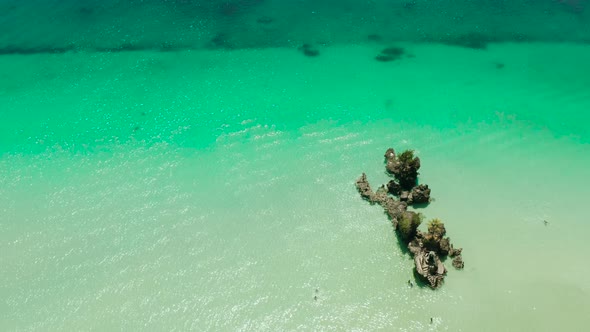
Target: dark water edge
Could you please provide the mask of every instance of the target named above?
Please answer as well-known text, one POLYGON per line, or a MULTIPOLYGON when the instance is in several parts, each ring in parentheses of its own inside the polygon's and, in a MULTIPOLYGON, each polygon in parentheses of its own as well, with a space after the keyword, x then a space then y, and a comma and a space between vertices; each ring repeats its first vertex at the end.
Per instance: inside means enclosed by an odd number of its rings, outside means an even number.
POLYGON ((426 0, 380 0, 366 1, 344 0, 337 1, 327 0, 141 0, 76 1, 34 0, 28 1, 0 0, 0 54, 63 53, 73 51, 106 51, 110 52, 144 50, 156 50, 167 51, 185 49, 216 48, 229 49, 297 46, 305 43, 330 44, 403 41, 412 42, 438 42, 474 48, 484 48, 488 42, 519 41, 573 42, 590 43, 590 0, 479 0, 438 1, 426 0))

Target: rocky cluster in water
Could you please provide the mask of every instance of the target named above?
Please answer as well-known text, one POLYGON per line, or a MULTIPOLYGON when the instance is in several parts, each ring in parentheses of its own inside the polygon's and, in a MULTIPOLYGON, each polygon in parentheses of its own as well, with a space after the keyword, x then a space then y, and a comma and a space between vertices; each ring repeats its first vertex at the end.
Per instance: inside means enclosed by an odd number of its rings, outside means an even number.
POLYGON ((452 265, 458 269, 462 269, 464 265, 461 254, 462 249, 455 249, 446 235, 445 225, 436 218, 428 222, 428 232, 421 232, 418 228, 422 221, 422 214, 407 210, 409 205, 429 204, 431 190, 426 184, 418 184, 418 171, 420 167, 420 159, 414 155, 413 150, 407 150, 397 156, 394 150, 390 148, 385 152, 386 170, 394 179, 379 187, 375 193, 372 189, 364 172, 356 182, 356 186, 361 196, 372 204, 378 204, 382 206, 390 219, 400 239, 414 257, 416 275, 433 288, 441 286, 447 271, 441 260, 447 257, 453 258, 452 265))

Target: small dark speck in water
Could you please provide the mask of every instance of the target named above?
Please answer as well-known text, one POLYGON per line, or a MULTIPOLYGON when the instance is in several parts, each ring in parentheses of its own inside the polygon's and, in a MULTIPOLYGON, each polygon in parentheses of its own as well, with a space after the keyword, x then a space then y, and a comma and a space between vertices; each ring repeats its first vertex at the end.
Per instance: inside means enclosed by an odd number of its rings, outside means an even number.
POLYGON ((383 49, 381 52, 381 54, 388 55, 396 56, 398 57, 404 54, 405 52, 403 48, 399 47, 390 47, 383 49))
POLYGON ((543 220, 544 225, 547 226, 549 223, 547 220, 543 220))
POLYGON ((140 128, 140 126, 135 126, 133 130, 134 132, 139 130, 140 128))
POLYGON ((382 40, 382 37, 380 35, 376 34, 369 34, 367 37, 367 38, 369 41, 373 41, 377 42, 382 40))
POLYGON ((314 296, 314 301, 317 301, 318 299, 318 297, 316 296, 314 296))
POLYGON ((380 62, 388 62, 393 61, 397 58, 387 55, 380 54, 375 57, 375 61, 376 60, 380 62))
POLYGON ((146 114, 146 112, 141 112, 141 116, 145 116, 146 114))
POLYGON ((505 64, 499 62, 495 62, 494 64, 496 69, 503 69, 505 66, 505 64))
POLYGON ((93 14, 94 14, 94 9, 90 7, 82 7, 78 9, 78 13, 83 16, 89 16, 93 14))
POLYGON ((412 1, 406 1, 403 5, 403 7, 407 10, 411 10, 415 9, 416 5, 416 1, 414 0, 410 0, 412 1))
POLYGON ((264 16, 257 19, 257 23, 262 24, 270 24, 274 22, 274 19, 270 17, 264 16))
POLYGON ((382 62, 388 62, 400 59, 405 53, 404 49, 400 47, 389 47, 384 49, 383 49, 380 54, 375 57, 375 60, 382 62))

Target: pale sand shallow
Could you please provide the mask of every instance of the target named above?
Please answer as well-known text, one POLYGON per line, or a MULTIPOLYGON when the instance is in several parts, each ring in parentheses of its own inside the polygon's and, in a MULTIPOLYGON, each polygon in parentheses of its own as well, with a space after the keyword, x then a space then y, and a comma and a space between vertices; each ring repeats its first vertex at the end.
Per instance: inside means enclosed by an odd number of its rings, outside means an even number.
POLYGON ((7 76, 0 86, 1 115, 0 202, 0 286, 0 325, 9 330, 149 329, 250 330, 363 330, 534 331, 581 330, 590 292, 584 277, 590 270, 585 262, 587 223, 584 198, 589 197, 587 164, 590 158, 587 132, 590 105, 588 56, 590 49, 577 45, 493 45, 488 52, 429 45, 406 45, 416 57, 391 63, 374 62, 378 47, 355 46, 323 49, 320 58, 307 58, 290 49, 220 52, 84 54, 0 58, 0 66, 7 76), (422 181, 431 185, 436 201, 420 212, 444 220, 453 242, 464 248, 465 271, 451 270, 442 290, 407 288, 413 261, 401 252, 384 213, 360 199, 352 183, 364 170, 374 186, 387 181, 382 162, 383 151, 388 147, 414 148, 422 159, 422 181), (506 64, 497 70, 495 62, 506 64))

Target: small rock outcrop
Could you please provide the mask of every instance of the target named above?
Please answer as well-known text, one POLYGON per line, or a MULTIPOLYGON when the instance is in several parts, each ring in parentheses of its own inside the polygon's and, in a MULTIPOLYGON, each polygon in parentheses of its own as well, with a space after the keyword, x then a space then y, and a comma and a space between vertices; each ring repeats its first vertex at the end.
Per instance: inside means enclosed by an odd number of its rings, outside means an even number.
POLYGON ((415 270, 416 275, 425 281, 432 288, 437 288, 441 286, 447 271, 441 260, 444 256, 454 257, 452 264, 456 269, 463 269, 464 263, 461 255, 462 249, 455 249, 446 235, 446 228, 440 219, 433 219, 428 222, 427 232, 423 233, 418 229, 423 219, 422 214, 407 210, 408 205, 430 203, 430 191, 429 185, 421 184, 417 185, 420 165, 420 159, 414 155, 412 150, 408 150, 397 156, 394 150, 390 148, 385 152, 386 170, 396 178, 385 185, 380 186, 376 192, 372 191, 365 173, 356 181, 356 186, 361 196, 372 204, 380 204, 384 209, 401 240, 408 249, 414 258, 415 270))
POLYGON ((421 184, 419 185, 414 187, 411 191, 408 198, 409 204, 425 204, 430 202, 430 195, 431 191, 428 186, 429 185, 421 184))
POLYGON ((399 201, 388 195, 385 186, 381 186, 376 192, 373 192, 369 184, 365 173, 362 173, 361 177, 356 182, 356 186, 361 196, 372 204, 378 204, 382 206, 392 222, 395 229, 397 229, 398 223, 404 213, 407 209, 407 204, 403 202, 399 201))
POLYGON ((401 201, 405 202, 409 205, 418 204, 426 204, 430 202, 430 197, 431 191, 428 185, 423 184, 417 185, 420 165, 420 159, 414 156, 413 150, 408 150, 397 156, 392 148, 385 152, 386 166, 387 173, 394 175, 395 179, 388 182, 387 187, 388 191, 391 195, 398 196, 401 201))
POLYGON ((395 178, 403 190, 410 191, 416 185, 418 176, 418 171, 420 167, 420 159, 414 156, 414 150, 406 150, 398 156, 396 156, 395 151, 391 148, 385 152, 386 164, 386 169, 389 173, 394 175, 395 178))
POLYGON ((452 261, 452 264, 455 268, 459 269, 463 269, 464 267, 464 263, 461 255, 457 255, 452 261))

